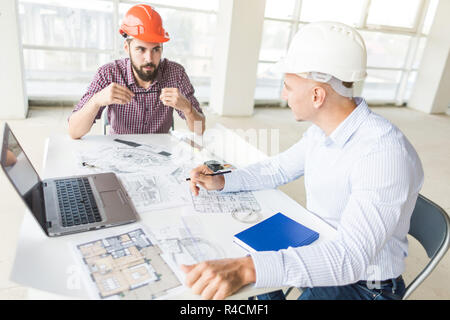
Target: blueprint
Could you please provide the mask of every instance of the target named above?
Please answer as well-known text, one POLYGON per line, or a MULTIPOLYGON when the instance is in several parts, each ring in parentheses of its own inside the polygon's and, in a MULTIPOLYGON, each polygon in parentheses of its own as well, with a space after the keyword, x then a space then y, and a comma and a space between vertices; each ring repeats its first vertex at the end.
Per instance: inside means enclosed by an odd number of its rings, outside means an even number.
POLYGON ((252 192, 236 192, 224 193, 216 191, 211 191, 200 188, 198 196, 191 195, 194 210, 199 213, 221 213, 244 212, 248 211, 251 212, 258 212, 262 209, 252 192))
POLYGON ((143 300, 168 298, 186 289, 183 285, 185 275, 180 269, 180 264, 194 264, 206 260, 225 258, 225 251, 212 240, 206 240, 204 233, 204 227, 199 219, 192 215, 183 217, 170 216, 166 219, 156 220, 152 223, 151 227, 137 223, 133 225, 103 230, 100 237, 97 233, 81 242, 71 244, 77 261, 83 272, 85 282, 92 298, 97 299, 124 299, 143 300))
POLYGON ((159 171, 163 168, 169 167, 168 170, 170 170, 171 162, 171 157, 165 156, 140 147, 138 148, 134 147, 105 145, 105 146, 91 150, 86 150, 75 155, 78 159, 80 169, 88 170, 90 172, 113 172, 117 174, 151 172, 159 171))
POLYGON ((138 227, 129 231, 76 245, 76 253, 88 275, 91 292, 96 299, 155 299, 163 297, 182 287, 182 284, 163 257, 162 249, 153 242, 143 228, 138 227))
POLYGON ((187 205, 191 204, 188 185, 185 183, 181 183, 172 175, 158 175, 146 173, 142 174, 138 173, 133 173, 129 174, 120 174, 118 176, 131 199, 138 213, 140 214, 154 210, 187 205))
POLYGON ((225 254, 222 248, 217 244, 212 241, 206 240, 203 230, 202 224, 200 220, 195 219, 195 216, 186 216, 176 222, 167 221, 167 224, 156 226, 156 225, 149 228, 151 236, 161 249, 167 262, 179 276, 181 280, 184 276, 179 269, 179 264, 184 264, 188 265, 197 263, 203 261, 224 258, 225 254))
POLYGON ((189 185, 185 181, 191 170, 199 163, 194 161, 189 153, 183 154, 183 148, 178 148, 167 156, 168 152, 162 151, 156 147, 145 145, 134 147, 117 143, 117 145, 105 145, 101 147, 76 153, 79 162, 79 174, 109 172, 113 172, 118 176, 139 214, 155 210, 187 205, 191 204, 189 185))

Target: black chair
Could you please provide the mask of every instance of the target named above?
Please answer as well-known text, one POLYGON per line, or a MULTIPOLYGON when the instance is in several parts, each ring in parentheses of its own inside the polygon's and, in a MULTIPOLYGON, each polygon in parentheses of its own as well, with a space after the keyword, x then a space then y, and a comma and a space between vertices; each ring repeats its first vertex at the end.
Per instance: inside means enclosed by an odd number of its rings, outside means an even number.
POLYGON ((419 241, 426 251, 427 255, 430 259, 428 263, 423 269, 407 287, 403 299, 407 299, 411 294, 431 273, 443 257, 448 250, 450 237, 449 234, 450 220, 446 212, 439 206, 423 196, 419 195, 411 218, 409 234, 419 241))

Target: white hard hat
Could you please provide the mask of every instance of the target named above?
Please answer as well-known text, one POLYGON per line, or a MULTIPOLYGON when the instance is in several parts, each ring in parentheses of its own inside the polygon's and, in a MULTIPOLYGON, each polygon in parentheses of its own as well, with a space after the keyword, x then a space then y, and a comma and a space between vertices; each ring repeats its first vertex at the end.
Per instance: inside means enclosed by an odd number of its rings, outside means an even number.
POLYGON ((362 80, 367 76, 366 69, 367 56, 365 44, 362 37, 355 29, 342 23, 325 21, 327 22, 316 22, 310 23, 301 27, 293 39, 288 50, 286 57, 278 62, 274 67, 274 69, 284 73, 295 73, 293 74, 315 72, 330 75, 342 81, 349 82, 353 82, 362 80))

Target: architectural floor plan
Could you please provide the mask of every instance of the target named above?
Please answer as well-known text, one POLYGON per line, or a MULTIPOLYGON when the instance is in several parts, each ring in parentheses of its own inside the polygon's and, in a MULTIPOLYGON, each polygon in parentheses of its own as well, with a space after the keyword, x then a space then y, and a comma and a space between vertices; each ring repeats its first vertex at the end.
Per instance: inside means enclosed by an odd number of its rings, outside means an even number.
POLYGON ((183 223, 172 223, 165 226, 154 227, 150 228, 152 236, 157 244, 162 250, 166 261, 177 271, 180 264, 193 264, 208 260, 224 258, 224 253, 221 247, 206 239, 202 231, 203 227, 201 222, 192 217, 182 217, 183 223), (189 223, 187 220, 191 220, 189 223))
POLYGON ((209 191, 201 188, 198 196, 191 195, 192 200, 195 211, 201 213, 230 213, 238 211, 243 211, 258 212, 262 209, 252 192, 237 192, 223 193, 216 191, 209 191))
POLYGON ((144 173, 145 174, 124 174, 118 175, 123 185, 130 197, 136 209, 139 214, 151 211, 157 209, 162 209, 190 204, 190 199, 189 190, 187 184, 181 184, 171 175, 164 176, 144 173))
POLYGON ((151 242, 147 234, 140 227, 131 231, 117 235, 77 245, 76 248, 84 266, 88 271, 91 284, 100 299, 112 298, 127 299, 154 299, 167 295, 172 290, 182 285, 176 275, 162 257, 162 252, 159 246, 151 242))

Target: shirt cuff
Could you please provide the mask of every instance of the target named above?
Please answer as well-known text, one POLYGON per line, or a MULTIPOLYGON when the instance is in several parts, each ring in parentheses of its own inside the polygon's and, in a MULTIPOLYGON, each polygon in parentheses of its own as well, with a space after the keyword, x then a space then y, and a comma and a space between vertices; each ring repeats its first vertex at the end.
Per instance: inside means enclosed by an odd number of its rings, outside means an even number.
POLYGON ((256 278, 255 287, 260 288, 274 287, 278 287, 283 286, 284 273, 283 260, 282 255, 280 251, 265 251, 261 252, 254 252, 250 254, 253 260, 254 265, 256 274, 256 278))
POLYGON ((228 174, 224 174, 223 176, 225 180, 224 188, 220 191, 223 192, 235 192, 240 191, 240 182, 239 173, 238 173, 235 171, 232 172, 228 174))

